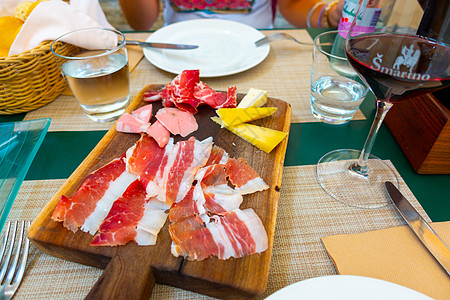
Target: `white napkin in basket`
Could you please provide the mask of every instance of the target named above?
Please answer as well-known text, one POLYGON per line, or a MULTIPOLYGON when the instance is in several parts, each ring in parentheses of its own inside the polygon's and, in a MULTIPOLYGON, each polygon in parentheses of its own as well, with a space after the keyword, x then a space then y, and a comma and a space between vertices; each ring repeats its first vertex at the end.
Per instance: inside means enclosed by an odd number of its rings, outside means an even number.
MULTIPOLYGON (((113 28, 108 22, 97 0, 72 0, 70 5, 61 0, 53 0, 40 3, 29 15, 17 36, 10 49, 9 55, 15 55, 34 48, 39 45, 42 41, 49 40, 54 40, 64 34, 78 29, 94 27, 113 28)), ((82 40, 64 40, 67 42, 86 48, 100 48, 104 45, 105 41, 95 36, 86 35, 82 40)), ((110 40, 105 42, 112 42, 110 40)))

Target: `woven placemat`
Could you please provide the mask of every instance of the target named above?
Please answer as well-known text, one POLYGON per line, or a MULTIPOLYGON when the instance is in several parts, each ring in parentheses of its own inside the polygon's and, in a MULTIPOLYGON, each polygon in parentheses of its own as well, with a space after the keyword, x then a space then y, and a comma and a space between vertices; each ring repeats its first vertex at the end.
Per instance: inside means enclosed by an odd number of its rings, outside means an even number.
MULTIPOLYGON (((319 122, 311 115, 310 104, 310 71, 312 60, 312 46, 304 46, 288 40, 272 42, 269 55, 261 64, 247 71, 238 74, 216 78, 207 78, 201 79, 213 89, 226 91, 229 86, 236 86, 239 93, 247 93, 250 88, 257 88, 267 90, 269 97, 281 99, 291 104, 292 108, 292 123, 319 122)), ((102 124, 91 121, 84 113, 73 96, 62 95, 48 105, 27 114, 25 120, 49 117, 53 119, 48 131, 73 131, 106 130, 110 128, 112 124, 102 124)), ((161 70, 152 65, 147 59, 142 59, 138 65, 131 74, 131 100, 148 84, 165 84, 173 79, 176 75, 161 70)), ((313 42, 306 30, 290 30, 289 33, 296 38, 307 43, 313 42)), ((127 37, 139 39, 145 39, 145 34, 128 34, 127 37)), ((366 119, 360 110, 354 115, 354 120, 366 119)), ((275 30, 263 31, 266 35, 281 31, 275 30)))
MULTIPOLYGON (((377 229, 382 229, 406 224, 390 205, 377 210, 367 210, 349 207, 334 200, 323 191, 314 178, 315 166, 284 167, 283 181, 279 206, 272 260, 267 289, 261 299, 290 284, 313 277, 336 274, 336 271, 320 239, 329 235, 364 232, 377 229)), ((102 270, 62 260, 43 253, 32 246, 25 277, 15 299, 81 299, 85 297, 103 271, 102 270)), ((44 206, 63 184, 65 180, 47 180, 45 181, 25 181, 20 190, 9 217, 10 220, 33 220, 44 206)), ((153 290, 152 299, 209 299, 209 297, 167 286, 157 284, 153 290)), ((426 214, 402 179, 400 179, 401 191, 424 217, 429 220, 426 214)))

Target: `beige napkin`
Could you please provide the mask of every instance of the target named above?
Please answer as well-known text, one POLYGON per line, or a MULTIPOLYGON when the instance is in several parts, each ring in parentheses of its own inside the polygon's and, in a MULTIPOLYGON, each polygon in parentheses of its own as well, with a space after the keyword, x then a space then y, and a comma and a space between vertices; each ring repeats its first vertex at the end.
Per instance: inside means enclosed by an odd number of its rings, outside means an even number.
MULTIPOLYGON (((386 280, 415 290, 436 299, 450 299, 450 278, 411 230, 408 226, 404 226, 355 234, 335 235, 322 238, 323 243, 339 274, 346 275, 358 275, 386 280)), ((437 232, 446 244, 450 246, 450 222, 431 223, 432 228, 437 232)))
MULTIPOLYGON (((45 1, 36 6, 27 18, 10 49, 9 55, 15 55, 34 48, 39 45, 42 41, 49 40, 54 40, 64 34, 79 29, 93 27, 113 28, 107 21, 97 0, 72 0, 70 5, 61 0, 52 0, 50 1, 45 1)), ((107 43, 112 42, 108 39, 104 40, 87 35, 83 40, 67 40, 65 41, 83 47, 89 45, 93 48, 102 48, 103 43, 107 43)))

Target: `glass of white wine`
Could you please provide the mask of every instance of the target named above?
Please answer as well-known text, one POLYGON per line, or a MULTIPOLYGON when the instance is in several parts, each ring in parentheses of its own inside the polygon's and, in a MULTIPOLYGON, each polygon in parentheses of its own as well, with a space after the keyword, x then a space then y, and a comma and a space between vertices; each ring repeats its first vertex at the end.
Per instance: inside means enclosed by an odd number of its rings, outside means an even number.
POLYGON ((61 36, 52 43, 51 50, 61 71, 73 94, 89 118, 97 122, 112 122, 124 113, 129 101, 129 68, 125 37, 122 33, 116 30, 100 28, 88 28, 71 32, 61 36), (70 55, 65 54, 67 44, 74 45, 70 55))

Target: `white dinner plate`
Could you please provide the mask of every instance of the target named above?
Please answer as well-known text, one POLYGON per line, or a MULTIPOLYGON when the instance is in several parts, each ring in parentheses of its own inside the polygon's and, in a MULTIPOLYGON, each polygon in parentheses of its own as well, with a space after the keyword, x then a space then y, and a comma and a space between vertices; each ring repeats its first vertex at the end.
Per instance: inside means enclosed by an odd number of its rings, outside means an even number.
POLYGON ((270 50, 270 45, 268 44, 258 47, 255 46, 254 42, 265 36, 254 28, 244 24, 232 21, 212 19, 199 19, 175 23, 162 28, 154 32, 147 40, 147 42, 157 42, 199 45, 199 48, 190 50, 175 50, 151 48, 144 48, 144 55, 154 66, 171 73, 178 74, 185 70, 200 69, 200 77, 219 77, 238 73, 249 69, 261 63, 267 56, 270 50))
POLYGON ((288 286, 278 291, 266 298, 266 300, 287 300, 291 299, 320 300, 330 299, 337 300, 343 299, 347 300, 358 299, 363 299, 368 300, 372 299, 395 300, 401 299, 416 300, 431 300, 433 299, 418 292, 400 285, 382 280, 366 277, 350 275, 333 275, 313 278, 301 281, 288 286))

